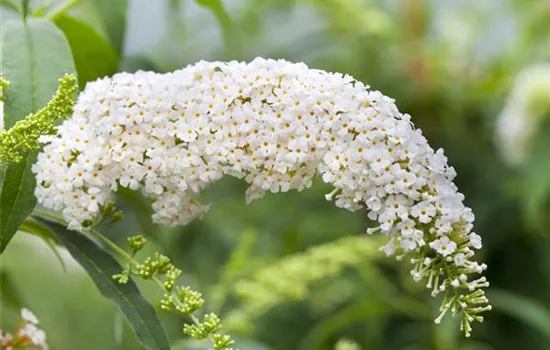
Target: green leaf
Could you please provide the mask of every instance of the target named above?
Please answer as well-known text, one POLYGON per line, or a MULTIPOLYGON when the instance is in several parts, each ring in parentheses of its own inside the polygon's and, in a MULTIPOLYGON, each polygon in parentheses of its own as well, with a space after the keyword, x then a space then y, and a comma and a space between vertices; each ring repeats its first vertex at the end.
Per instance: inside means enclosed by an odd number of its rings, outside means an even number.
MULTIPOLYGON (((29 18, 26 22, 15 20, 7 21, 2 27, 2 34, 3 52, 8 52, 8 55, 2 55, 1 61, 4 79, 10 82, 10 86, 6 91, 4 105, 4 124, 6 128, 10 128, 18 121, 47 104, 58 87, 58 79, 66 73, 74 73, 75 71, 70 49, 63 33, 50 22, 46 20, 29 18)), ((34 193, 35 181, 31 169, 37 153, 31 152, 21 163, 6 165, 0 187, 0 253, 2 253, 20 225, 30 213, 36 204, 34 193)))
POLYGON ((5 118, 5 128, 10 128, 18 121, 46 105, 58 88, 58 80, 66 73, 76 73, 70 48, 62 32, 52 23, 44 19, 36 19, 30 18, 24 23, 18 20, 6 21, 2 28, 2 34, 3 52, 10 53, 2 56, 3 78, 11 83, 6 91, 4 108, 5 118))
POLYGON ((119 53, 122 51, 124 38, 125 35, 128 0, 91 0, 95 7, 111 43, 119 53))
POLYGON ((29 6, 30 0, 22 0, 22 12, 23 18, 26 18, 29 12, 29 6))
POLYGON ((550 146, 550 127, 549 123, 543 123, 539 128, 537 135, 533 143, 533 147, 531 157, 525 167, 525 172, 523 182, 523 208, 528 224, 533 228, 546 233, 546 229, 550 223, 548 219, 548 212, 550 212, 550 164, 548 161, 548 150, 550 146))
POLYGON ((321 349, 325 341, 350 325, 366 319, 378 317, 385 314, 388 310, 383 304, 371 299, 352 304, 331 315, 331 317, 321 321, 317 324, 312 326, 310 330, 304 336, 298 349, 321 349))
POLYGON ((224 39, 224 44, 228 55, 233 56, 238 50, 240 46, 239 38, 233 26, 232 20, 226 8, 221 0, 195 0, 198 4, 210 10, 216 19, 219 24, 221 28, 224 39))
POLYGON ((34 195, 35 181, 34 176, 31 171, 31 167, 36 158, 36 152, 34 152, 19 163, 10 164, 6 167, 1 185, 0 202, 0 254, 4 251, 11 239, 25 219, 32 211, 36 203, 36 199, 34 195))
POLYGON ((15 309, 19 310, 25 305, 22 301, 17 289, 14 283, 10 274, 4 269, 0 271, 0 299, 2 300, 2 304, 11 306, 15 309))
POLYGON ((499 311, 516 318, 535 329, 545 336, 550 347, 550 310, 542 304, 534 300, 512 293, 505 291, 492 289, 488 294, 488 298, 490 299, 495 311, 499 311))
POLYGON ((21 9, 19 5, 12 0, 0 0, 0 6, 2 6, 8 9, 10 9, 17 12, 21 12, 21 9))
POLYGON ((44 221, 54 232, 75 259, 87 272, 103 296, 111 300, 118 306, 138 338, 145 348, 155 350, 169 350, 170 346, 156 313, 153 307, 141 295, 135 283, 131 280, 126 284, 121 284, 115 281, 112 276, 121 272, 122 269, 112 256, 82 234, 68 230, 61 224, 44 221))
POLYGON ((67 271, 66 266, 63 259, 59 253, 56 246, 62 245, 59 240, 50 229, 49 227, 31 217, 27 217, 24 222, 20 225, 19 230, 20 231, 33 235, 43 240, 44 242, 56 257, 60 263, 64 271, 67 271))
POLYGON ((76 18, 63 15, 55 19, 56 24, 64 33, 70 45, 78 74, 80 88, 84 88, 87 81, 92 81, 105 76, 114 74, 117 70, 118 60, 118 56, 115 50, 109 42, 99 33, 89 25, 81 20, 76 18))
POLYGON ((25 232, 36 236, 44 240, 48 240, 57 245, 61 245, 61 242, 53 232, 48 226, 42 223, 31 217, 28 217, 21 225, 19 228, 20 230, 25 232))

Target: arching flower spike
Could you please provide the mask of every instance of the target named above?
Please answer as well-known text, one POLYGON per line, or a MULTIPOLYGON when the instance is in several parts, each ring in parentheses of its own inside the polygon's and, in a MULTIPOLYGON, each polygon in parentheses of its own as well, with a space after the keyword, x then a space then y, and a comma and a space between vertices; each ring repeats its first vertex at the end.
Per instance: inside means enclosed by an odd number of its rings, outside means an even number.
POLYGON ((294 189, 300 191, 311 186, 313 177, 318 175, 335 190, 326 196, 339 207, 354 211, 365 207, 370 218, 379 222, 379 226, 367 232, 380 232, 390 239, 381 249, 387 254, 409 259, 413 266, 411 273, 415 280, 427 279, 433 295, 445 294, 438 323, 447 312, 462 316, 462 329, 469 336, 472 321, 482 321, 481 312, 490 309, 482 288, 489 285, 484 277, 476 279, 469 276, 481 273, 487 266, 471 260, 481 245, 480 237, 472 232, 474 217, 471 210, 463 205, 463 197, 452 181, 456 174, 441 150, 433 151, 419 129, 415 130, 409 115, 400 113, 391 99, 346 75, 308 68, 305 64, 259 58, 249 63, 233 62, 200 62, 169 74, 158 74, 150 72, 122 73, 89 84, 79 98, 72 117, 60 126, 59 135, 50 138, 34 169, 37 179, 36 195, 42 205, 61 211, 73 230, 91 224, 112 194, 120 186, 138 190, 153 199, 154 222, 169 224, 186 224, 208 210, 194 199, 202 190, 225 175, 243 178, 251 185, 246 192, 247 202, 262 197, 266 191, 285 192, 294 189))

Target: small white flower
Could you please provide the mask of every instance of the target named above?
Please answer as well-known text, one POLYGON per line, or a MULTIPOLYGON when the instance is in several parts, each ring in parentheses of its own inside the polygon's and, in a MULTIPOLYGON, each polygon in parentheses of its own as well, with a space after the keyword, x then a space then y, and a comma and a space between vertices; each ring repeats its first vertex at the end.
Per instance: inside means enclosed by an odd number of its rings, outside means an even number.
POLYGON ((21 311, 21 315, 22 319, 27 321, 31 323, 36 325, 39 324, 39 321, 35 314, 33 312, 26 308, 23 308, 21 311))
POLYGON ((13 335, 0 329, 0 346, 2 346, 2 350, 3 349, 8 346, 10 342, 13 338, 13 335))
POLYGON ((454 256, 454 262, 456 266, 460 267, 464 265, 466 260, 465 255, 464 253, 459 253, 454 256))
POLYGON ((436 207, 428 201, 423 201, 419 203, 412 207, 411 214, 412 215, 417 218, 422 223, 427 223, 431 222, 431 218, 436 214, 436 207))
POLYGON ((476 249, 481 249, 482 245, 482 241, 481 236, 480 236, 475 233, 471 233, 469 236, 470 240, 470 244, 476 249))
POLYGON ((380 251, 382 251, 388 256, 392 255, 395 251, 396 249, 393 239, 392 239, 385 245, 381 247, 380 246, 380 251))
POLYGON ((445 257, 451 254, 455 251, 457 246, 455 242, 450 240, 447 236, 444 236, 434 241, 430 242, 429 246, 445 257))
POLYGON ((451 284, 453 287, 458 288, 460 285, 460 281, 457 279, 456 279, 452 281, 451 284))

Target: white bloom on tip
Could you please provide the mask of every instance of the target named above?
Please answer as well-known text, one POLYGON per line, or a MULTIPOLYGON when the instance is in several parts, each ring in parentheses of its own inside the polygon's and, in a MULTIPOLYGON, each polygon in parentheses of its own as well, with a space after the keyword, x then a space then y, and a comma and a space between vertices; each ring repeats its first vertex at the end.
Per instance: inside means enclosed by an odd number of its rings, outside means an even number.
POLYGON ((26 321, 36 325, 39 324, 39 321, 35 314, 33 312, 26 308, 23 308, 21 311, 21 316, 23 320, 27 320, 26 321))
POLYGON ((481 249, 482 247, 482 241, 480 236, 475 233, 471 232, 473 233, 470 233, 469 238, 470 244, 476 249, 481 249))
POLYGON ((16 337, 19 338, 24 338, 29 339, 33 346, 38 346, 38 349, 43 350, 48 350, 48 346, 46 342, 46 334, 43 330, 38 328, 35 324, 31 323, 27 323, 17 332, 16 337))
POLYGON ((512 166, 519 166, 525 162, 529 154, 532 142, 536 136, 537 128, 541 121, 543 115, 550 115, 550 62, 541 62, 527 67, 519 73, 514 81, 512 89, 504 107, 497 120, 496 127, 496 142, 503 159, 512 166))
POLYGON ((431 248, 435 250, 443 256, 445 257, 451 254, 456 250, 457 246, 455 242, 450 240, 447 236, 444 236, 440 238, 433 241, 429 244, 431 248))

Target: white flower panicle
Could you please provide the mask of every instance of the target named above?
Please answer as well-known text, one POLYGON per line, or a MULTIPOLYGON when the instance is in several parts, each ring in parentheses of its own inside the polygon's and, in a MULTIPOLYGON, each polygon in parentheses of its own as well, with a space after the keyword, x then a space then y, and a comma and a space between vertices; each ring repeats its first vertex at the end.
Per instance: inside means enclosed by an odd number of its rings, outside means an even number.
POLYGON ((74 108, 74 115, 59 127, 59 136, 45 138, 46 145, 33 169, 37 180, 36 195, 42 205, 61 211, 72 229, 79 229, 94 222, 113 192, 120 186, 141 191, 153 200, 154 222, 169 224, 186 224, 209 209, 193 199, 205 188, 225 175, 243 178, 250 186, 246 192, 247 202, 260 198, 267 192, 300 191, 311 186, 313 177, 318 174, 335 188, 328 196, 339 207, 353 211, 366 207, 369 218, 379 221, 380 226, 368 232, 380 231, 389 237, 389 243, 382 248, 387 255, 396 254, 398 258, 411 253, 414 266, 412 273, 416 281, 426 277, 435 294, 453 288, 467 294, 451 293, 441 309, 463 314, 463 327, 469 335, 469 321, 482 319, 476 314, 489 307, 483 294, 470 297, 470 286, 483 287, 488 283, 468 282, 467 274, 482 272, 486 267, 470 260, 481 245, 479 236, 471 232, 475 215, 463 203, 464 197, 452 182, 455 172, 440 149, 435 153, 419 129, 415 130, 409 115, 400 113, 393 100, 346 75, 308 68, 305 64, 258 58, 249 63, 233 62, 200 62, 169 74, 147 72, 123 73, 88 84, 74 108))
POLYGON ((48 350, 48 346, 46 342, 46 333, 38 327, 39 321, 33 312, 25 308, 21 309, 21 315, 22 319, 16 329, 13 335, 7 332, 0 330, 0 349, 4 350, 19 349, 27 348, 32 349, 48 350))

